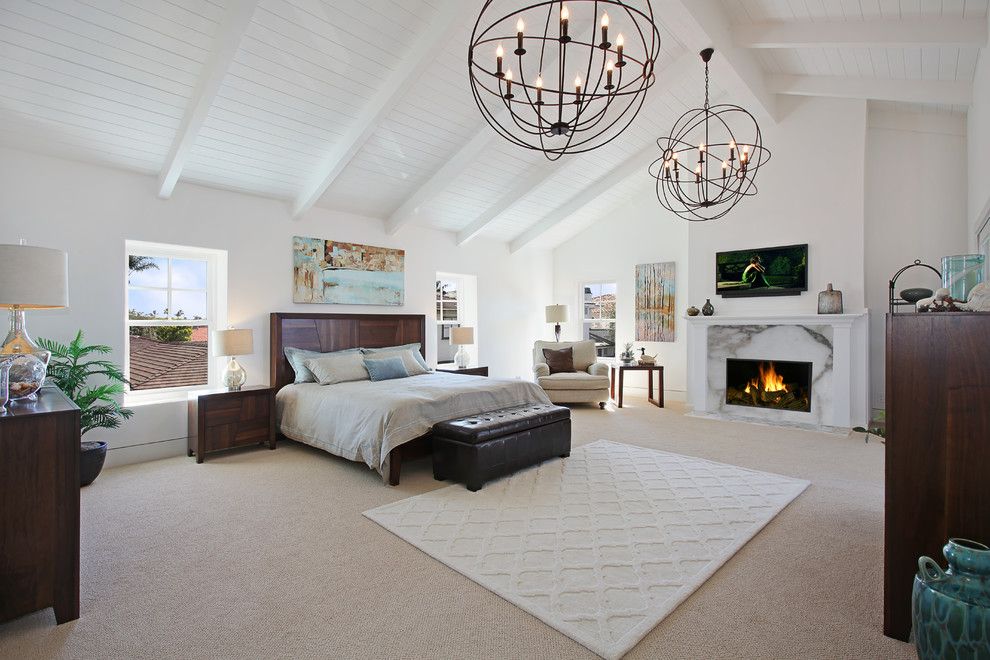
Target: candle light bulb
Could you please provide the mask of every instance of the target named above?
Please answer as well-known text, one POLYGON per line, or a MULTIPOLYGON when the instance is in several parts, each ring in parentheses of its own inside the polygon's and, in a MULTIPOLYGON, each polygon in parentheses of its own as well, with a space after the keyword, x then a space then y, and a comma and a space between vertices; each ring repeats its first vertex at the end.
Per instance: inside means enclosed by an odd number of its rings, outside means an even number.
POLYGON ((504 55, 504 51, 503 46, 499 44, 496 49, 496 57, 501 59, 504 55))
POLYGON ((513 75, 511 69, 510 69, 505 72, 505 80, 511 82, 513 78, 513 75))
POLYGON ((704 142, 701 142, 699 146, 699 152, 704 152, 706 147, 704 142))
POLYGON ((569 11, 566 5, 561 4, 560 17, 563 21, 569 20, 569 11))
POLYGON ((608 60, 606 64, 606 69, 607 73, 612 73, 614 70, 614 63, 612 60, 608 60))
POLYGON ((520 18, 517 22, 516 29, 517 27, 517 32, 521 33, 524 32, 525 24, 522 18, 520 18))
POLYGON ((621 33, 617 36, 616 40, 616 44, 617 48, 621 48, 620 49, 624 47, 624 38, 622 34, 621 33))
POLYGON ((615 45, 616 45, 617 61, 617 66, 621 67, 625 65, 623 54, 624 48, 624 39, 623 34, 619 33, 616 38, 615 45))
POLYGON ((582 84, 582 81, 580 75, 577 75, 575 79, 575 87, 579 92, 582 84))
POLYGON ((543 89, 543 80, 541 75, 538 75, 535 82, 535 86, 539 89, 543 89))
POLYGON ((607 13, 608 12, 604 12, 601 21, 601 27, 606 28, 609 26, 609 17, 607 13))

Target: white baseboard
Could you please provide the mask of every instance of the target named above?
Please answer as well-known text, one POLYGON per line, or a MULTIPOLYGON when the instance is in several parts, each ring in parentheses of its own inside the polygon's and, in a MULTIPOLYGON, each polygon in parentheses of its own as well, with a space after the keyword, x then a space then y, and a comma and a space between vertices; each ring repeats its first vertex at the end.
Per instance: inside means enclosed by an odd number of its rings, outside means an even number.
POLYGON ((185 455, 187 451, 187 438, 177 438, 158 442, 113 448, 108 450, 105 466, 107 468, 185 455))

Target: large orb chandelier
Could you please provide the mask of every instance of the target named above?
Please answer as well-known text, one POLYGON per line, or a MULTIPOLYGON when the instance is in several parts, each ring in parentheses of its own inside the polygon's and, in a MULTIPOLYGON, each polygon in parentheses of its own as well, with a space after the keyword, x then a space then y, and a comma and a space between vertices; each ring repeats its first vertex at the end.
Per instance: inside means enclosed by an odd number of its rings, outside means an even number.
POLYGON ((690 110, 679 118, 668 136, 657 140, 663 155, 651 164, 649 171, 656 180, 657 198, 665 208, 690 221, 705 221, 724 217, 742 198, 756 194, 755 177, 758 170, 770 157, 770 151, 763 146, 761 131, 754 117, 740 106, 725 104, 709 106, 709 62, 715 50, 709 48, 699 52, 705 65, 705 98, 703 107, 690 110))
POLYGON ((649 0, 635 2, 619 0, 551 0, 537 2, 506 12, 506 4, 519 4, 512 0, 487 0, 474 26, 468 53, 468 66, 473 96, 485 120, 504 138, 519 146, 543 152, 550 161, 567 154, 587 152, 613 140, 633 121, 643 104, 647 90, 655 83, 655 63, 660 52, 660 36, 649 0))

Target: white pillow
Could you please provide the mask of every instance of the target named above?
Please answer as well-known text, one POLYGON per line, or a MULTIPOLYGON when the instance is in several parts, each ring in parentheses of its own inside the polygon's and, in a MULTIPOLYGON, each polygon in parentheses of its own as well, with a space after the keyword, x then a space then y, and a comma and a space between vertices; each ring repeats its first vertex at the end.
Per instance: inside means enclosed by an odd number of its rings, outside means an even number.
POLYGON ((321 357, 307 360, 303 363, 314 375, 318 383, 322 385, 329 385, 351 381, 370 380, 369 374, 364 364, 364 355, 358 351, 349 353, 325 355, 321 357))
POLYGON ((420 375, 430 373, 429 369, 425 367, 421 360, 417 360, 418 350, 404 347, 398 347, 394 348, 378 349, 368 353, 369 357, 376 358, 381 358, 395 356, 400 356, 409 376, 420 375))

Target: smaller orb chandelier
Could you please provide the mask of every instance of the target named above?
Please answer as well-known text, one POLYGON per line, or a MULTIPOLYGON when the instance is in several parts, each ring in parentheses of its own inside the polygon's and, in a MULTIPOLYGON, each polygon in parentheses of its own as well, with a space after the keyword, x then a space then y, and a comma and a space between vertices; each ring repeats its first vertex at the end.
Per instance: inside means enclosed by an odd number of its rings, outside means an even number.
POLYGON ((647 91, 655 81, 654 65, 660 52, 660 36, 649 0, 552 0, 538 1, 506 13, 492 5, 506 5, 506 0, 487 0, 474 26, 468 53, 468 67, 473 96, 484 118, 502 137, 519 146, 543 152, 549 160, 556 160, 565 154, 586 152, 607 144, 629 126, 641 109, 647 91))
POLYGON ((705 98, 703 107, 689 110, 676 121, 669 136, 656 140, 663 156, 651 164, 649 171, 656 180, 657 198, 665 208, 690 221, 705 221, 724 217, 742 198, 756 194, 755 178, 757 171, 770 157, 770 151, 763 146, 759 125, 751 114, 740 106, 725 104, 709 106, 709 63, 715 49, 708 48, 699 52, 705 64, 705 98))

